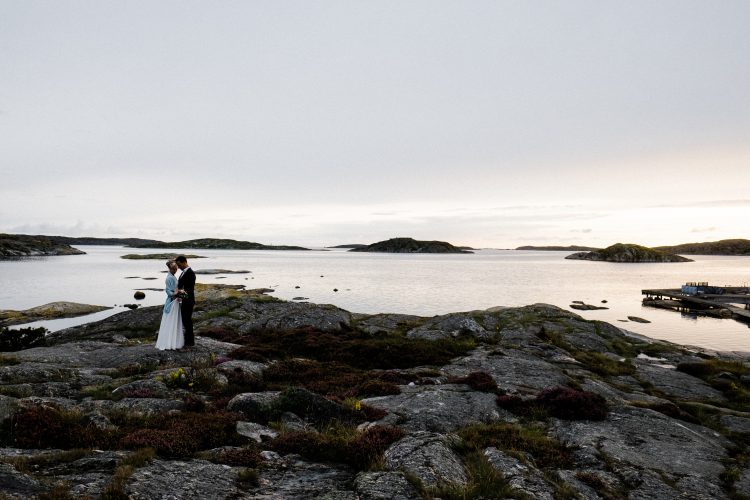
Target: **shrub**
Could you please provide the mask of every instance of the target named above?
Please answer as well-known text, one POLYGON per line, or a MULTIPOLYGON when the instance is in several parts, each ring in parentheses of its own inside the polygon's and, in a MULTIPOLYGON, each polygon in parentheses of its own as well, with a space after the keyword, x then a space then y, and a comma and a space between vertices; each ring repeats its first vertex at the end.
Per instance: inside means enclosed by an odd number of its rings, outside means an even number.
POLYGON ((239 418, 239 414, 223 411, 212 413, 205 413, 185 412, 175 415, 161 417, 147 424, 157 426, 157 428, 145 428, 136 430, 123 437, 120 443, 123 448, 154 448, 160 455, 178 457, 190 456, 196 451, 213 448, 238 442, 239 438, 235 432, 236 422, 239 418))
POLYGON ((30 348, 43 346, 46 345, 45 337, 48 332, 47 328, 30 328, 10 329, 7 327, 0 327, 0 352, 6 352, 17 351, 30 348))
POLYGON ((310 421, 319 426, 326 425, 337 422, 346 423, 351 423, 363 420, 362 416, 355 410, 346 407, 322 396, 302 388, 291 388, 284 391, 273 404, 271 410, 271 418, 284 412, 291 412, 310 421))
POLYGON ((496 392, 497 388, 497 384, 492 376, 485 372, 479 371, 469 373, 466 377, 452 377, 448 379, 448 383, 463 384, 469 385, 474 390, 485 392, 496 392))
POLYGON ((255 448, 251 446, 245 446, 247 447, 224 450, 211 459, 212 462, 234 466, 258 467, 263 461, 259 451, 255 448))
POLYGON ((358 435, 347 444, 346 454, 348 455, 347 463, 351 465, 357 470, 368 470, 372 464, 378 461, 389 446, 405 436, 405 432, 400 428, 385 426, 373 426, 358 435))
POLYGON ((22 411, 15 417, 11 430, 10 436, 15 445, 21 448, 58 448, 67 450, 77 448, 108 448, 117 438, 115 431, 100 429, 96 426, 84 423, 83 415, 79 412, 63 410, 46 406, 33 406, 22 411))
POLYGON ((245 484, 250 486, 255 487, 259 486, 260 482, 258 472, 254 469, 248 468, 238 472, 238 481, 245 484))
POLYGON ((406 434, 399 428, 380 426, 374 426, 360 433, 351 427, 341 426, 333 426, 320 433, 311 431, 295 431, 284 433, 273 440, 271 444, 274 450, 282 454, 295 453, 312 460, 345 463, 351 466, 356 470, 366 470, 373 464, 378 462, 387 448, 406 434))
POLYGON ((703 362, 682 362, 677 365, 677 370, 681 371, 688 374, 696 377, 705 379, 721 372, 728 372, 738 376, 748 373, 748 367, 739 361, 732 361, 715 359, 711 359, 703 362))
POLYGON ((549 416, 570 420, 602 420, 606 418, 608 411, 606 400, 600 395, 593 393, 560 386, 543 390, 533 400, 524 400, 517 396, 502 395, 497 397, 496 401, 498 405, 508 410, 521 415, 543 419, 549 416))
POLYGON ((536 398, 536 402, 548 409, 551 415, 561 419, 572 420, 604 420, 608 412, 606 401, 603 397, 597 394, 585 391, 580 391, 565 387, 556 387, 543 390, 536 398))
POLYGON ((361 384, 356 391, 356 395, 360 397, 369 397, 391 395, 396 395, 401 393, 400 386, 394 383, 376 379, 374 380, 369 380, 361 384))

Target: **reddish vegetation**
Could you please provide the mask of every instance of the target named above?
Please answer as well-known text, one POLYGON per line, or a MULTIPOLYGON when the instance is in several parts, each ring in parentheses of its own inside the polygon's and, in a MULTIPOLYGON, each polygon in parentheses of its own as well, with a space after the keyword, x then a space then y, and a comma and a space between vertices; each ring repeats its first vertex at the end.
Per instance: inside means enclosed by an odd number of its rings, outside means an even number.
POLYGON ((541 411, 558 418, 570 420, 604 420, 608 413, 607 401, 600 395, 585 391, 581 391, 566 387, 554 387, 542 391, 532 400, 524 400, 517 396, 502 395, 497 397, 497 404, 502 407, 517 414, 531 415, 541 411))
POLYGON ((448 383, 459 384, 464 384, 468 385, 474 390, 486 392, 497 392, 497 384, 491 375, 485 372, 478 371, 476 372, 472 372, 464 377, 452 377, 448 379, 448 383))

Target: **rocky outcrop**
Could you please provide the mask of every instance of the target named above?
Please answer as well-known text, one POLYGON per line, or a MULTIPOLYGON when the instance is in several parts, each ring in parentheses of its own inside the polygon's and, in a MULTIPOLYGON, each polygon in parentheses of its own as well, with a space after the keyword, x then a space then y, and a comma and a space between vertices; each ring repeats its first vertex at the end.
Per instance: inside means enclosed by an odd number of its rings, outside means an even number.
POLYGON ((712 242, 690 243, 669 246, 655 247, 656 250, 672 253, 696 255, 750 255, 750 240, 746 239, 728 239, 712 242))
POLYGON ((24 257, 49 256, 72 255, 81 255, 86 253, 64 243, 60 243, 48 237, 42 236, 14 235, 8 234, 0 234, 0 259, 24 257))
POLYGON ((420 241, 409 238, 393 238, 388 240, 382 241, 361 247, 351 248, 350 252, 372 252, 395 253, 473 253, 472 251, 466 250, 461 247, 456 247, 449 243, 440 241, 420 241))
POLYGON ((246 498, 409 499, 455 495, 469 497, 483 491, 477 481, 492 481, 490 490, 509 497, 552 498, 736 498, 750 490, 750 473, 745 462, 750 416, 742 407, 750 387, 746 355, 723 356, 632 336, 607 323, 587 321, 571 312, 545 304, 448 314, 429 318, 394 314, 360 315, 331 306, 276 301, 238 288, 208 288, 194 315, 198 342, 193 350, 159 351, 152 347, 162 308, 147 307, 51 334, 49 344, 0 356, 0 480, 5 496, 29 499, 57 488, 72 496, 150 498, 246 498), (319 343, 350 345, 356 355, 349 357, 319 351, 319 343), (291 332, 304 349, 285 352, 272 341, 291 332), (424 362, 408 364, 395 350, 408 348, 424 362), (247 342, 260 337, 270 345, 247 342))
POLYGON ((567 256, 565 259, 614 262, 623 263, 661 263, 684 262, 690 262, 693 260, 681 256, 662 251, 633 244, 626 244, 618 243, 604 249, 587 252, 578 252, 567 256))
POLYGON ((165 242, 141 243, 135 246, 142 248, 157 248, 180 249, 220 249, 243 250, 310 250, 304 247, 284 245, 266 245, 254 242, 241 241, 230 239, 203 238, 191 240, 175 242, 165 242))
MULTIPOLYGON (((162 260, 166 261, 175 259, 179 254, 171 253, 159 253, 155 254, 127 254, 120 257, 121 259, 132 260, 162 260)), ((197 255, 188 254, 184 256, 188 259, 194 259, 205 258, 205 257, 197 255)))
POLYGON ((111 309, 111 307, 60 301, 62 302, 54 302, 24 310, 0 310, 0 326, 7 326, 34 322, 38 321, 81 316, 111 309))

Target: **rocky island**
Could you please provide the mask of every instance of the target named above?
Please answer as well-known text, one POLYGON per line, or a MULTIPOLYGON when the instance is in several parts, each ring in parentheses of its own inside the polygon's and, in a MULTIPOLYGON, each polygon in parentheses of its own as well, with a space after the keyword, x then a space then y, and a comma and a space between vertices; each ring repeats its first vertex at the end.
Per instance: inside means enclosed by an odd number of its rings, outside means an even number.
POLYGON ((0 310, 0 327, 15 325, 39 321, 82 316, 110 309, 111 307, 76 303, 72 302, 59 301, 50 303, 24 310, 0 310))
POLYGON ((744 239, 727 239, 713 242, 691 243, 683 244, 672 246, 654 247, 657 250, 674 253, 697 255, 750 255, 750 240, 744 239))
POLYGON ((600 249, 593 247, 582 246, 576 245, 571 245, 569 246, 521 246, 516 248, 516 250, 525 250, 548 251, 571 251, 582 252, 595 251, 600 249))
POLYGON ((393 238, 388 240, 382 241, 361 247, 353 248, 348 251, 355 252, 373 252, 396 253, 462 253, 469 254, 474 252, 464 249, 466 247, 456 247, 449 243, 441 241, 421 241, 410 238, 393 238))
POLYGON ((330 305, 285 302, 239 287, 201 286, 195 316, 197 347, 191 351, 156 351, 153 346, 162 308, 147 307, 47 335, 44 346, 6 352, 0 358, 0 477, 4 498, 191 498, 372 499, 493 498, 542 499, 696 498, 733 499, 750 495, 750 380, 747 354, 711 352, 650 340, 546 304, 448 314, 429 318, 399 314, 358 315, 330 305))
POLYGON ((216 249, 239 250, 310 250, 307 248, 297 246, 281 245, 265 245, 260 243, 234 240, 229 239, 204 238, 175 242, 166 242, 144 243, 137 245, 138 248, 172 248, 195 249, 216 249))
MULTIPOLYGON (((120 256, 121 259, 132 260, 173 260, 179 255, 175 253, 158 253, 156 254, 128 254, 120 256)), ((207 257, 196 255, 188 254, 184 256, 188 259, 196 259, 205 258, 207 257)))
POLYGON ((74 255, 81 255, 86 253, 78 249, 74 248, 67 244, 58 242, 48 237, 39 236, 0 234, 0 259, 23 257, 74 255))
POLYGON ((580 252, 566 256, 565 259, 600 261, 624 263, 660 263, 683 262, 692 262, 692 260, 681 256, 638 245, 618 243, 604 249, 588 252, 580 252))

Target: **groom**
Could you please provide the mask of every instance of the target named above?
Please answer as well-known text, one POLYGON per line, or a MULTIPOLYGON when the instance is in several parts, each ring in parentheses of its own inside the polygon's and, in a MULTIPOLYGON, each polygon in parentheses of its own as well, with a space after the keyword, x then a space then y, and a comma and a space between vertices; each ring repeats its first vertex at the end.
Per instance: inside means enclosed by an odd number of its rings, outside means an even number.
POLYGON ((187 259, 184 255, 180 255, 175 260, 176 264, 183 271, 178 280, 178 289, 187 293, 188 297, 183 299, 181 305, 181 316, 184 329, 184 347, 190 347, 194 346, 194 339, 192 315, 195 304, 195 298, 194 291, 196 279, 195 273, 188 265, 187 259))

